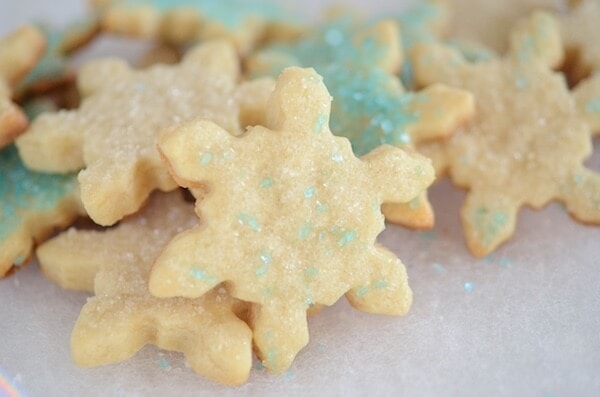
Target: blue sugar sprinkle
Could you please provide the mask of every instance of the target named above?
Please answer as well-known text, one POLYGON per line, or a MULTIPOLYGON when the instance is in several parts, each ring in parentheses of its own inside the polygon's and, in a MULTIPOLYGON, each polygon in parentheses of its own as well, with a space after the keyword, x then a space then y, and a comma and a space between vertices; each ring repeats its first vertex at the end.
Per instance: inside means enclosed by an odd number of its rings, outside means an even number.
POLYGON ((312 229, 313 227, 311 223, 305 223, 300 229, 298 233, 298 237, 303 240, 305 240, 309 238, 312 232, 312 229))
POLYGON ((316 208, 318 213, 323 213, 329 210, 329 205, 327 204, 317 203, 317 208, 316 208))
POLYGON ((356 293, 357 296, 362 298, 363 297, 368 293, 369 289, 369 288, 365 286, 366 287, 362 287, 357 290, 356 293))
POLYGON ((342 153, 338 152, 336 152, 332 154, 332 160, 337 163, 343 163, 344 161, 344 159, 342 153))
POLYGON ((433 265, 432 263, 432 268, 437 272, 441 274, 443 274, 447 273, 447 271, 444 266, 438 263, 434 263, 433 265))
POLYGON ((305 273, 307 277, 313 277, 317 276, 318 272, 318 269, 314 267, 309 267, 311 268, 306 269, 305 273))
POLYGON ((319 115, 315 123, 314 133, 320 133, 322 132, 325 125, 326 125, 327 119, 327 115, 322 114, 320 115, 319 115))
POLYGON ((214 156, 212 152, 205 152, 201 154, 200 159, 200 164, 203 168, 204 167, 210 164, 214 156))
POLYGON ((238 214, 238 219, 239 223, 247 226, 253 230, 255 231, 259 231, 261 230, 261 226, 257 219, 254 217, 250 215, 243 213, 238 214))
POLYGON ((166 370, 172 369, 169 363, 164 357, 160 357, 159 361, 159 365, 161 369, 166 370))
POLYGON ((304 196, 305 198, 309 198, 313 197, 316 193, 316 188, 314 187, 309 187, 304 190, 304 196))
POLYGON ((374 287, 377 289, 382 289, 388 287, 389 283, 385 280, 378 280, 374 283, 374 287))
POLYGON ((272 187, 273 183, 273 180, 270 178, 264 178, 260 183, 260 187, 266 189, 272 187))
POLYGON ((353 241, 356 239, 357 235, 356 231, 352 230, 351 230, 344 232, 342 236, 338 242, 339 247, 344 247, 348 245, 353 241))
POLYGON ((464 290, 469 293, 471 293, 473 291, 474 287, 473 283, 471 282, 465 282, 464 285, 464 290))
POLYGON ((265 275, 268 271, 271 263, 272 263, 272 259, 271 255, 267 252, 263 251, 259 256, 262 266, 257 269, 255 273, 256 273, 256 276, 260 277, 265 275))

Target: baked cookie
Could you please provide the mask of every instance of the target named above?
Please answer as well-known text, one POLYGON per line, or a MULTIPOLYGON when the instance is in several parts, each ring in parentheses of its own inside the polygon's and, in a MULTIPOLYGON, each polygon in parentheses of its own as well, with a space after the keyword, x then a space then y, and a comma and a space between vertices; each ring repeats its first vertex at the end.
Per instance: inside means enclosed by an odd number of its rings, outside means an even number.
POLYGON ((438 45, 426 45, 415 48, 414 57, 416 81, 422 85, 441 83, 471 91, 475 97, 476 115, 473 121, 444 143, 419 149, 433 157, 440 173, 447 170, 455 184, 469 190, 461 215, 468 246, 473 254, 480 256, 489 254, 514 233, 518 209, 525 204, 539 209, 552 200, 562 200, 573 217, 585 222, 600 223, 600 176, 584 167, 583 162, 591 153, 590 129, 579 113, 562 75, 553 72, 550 67, 559 61, 561 44, 558 23, 552 16, 544 13, 537 13, 531 17, 528 24, 519 26, 512 36, 510 53, 505 58, 472 64, 467 62, 457 51, 438 45))
POLYGON ((147 284, 152 262, 169 240, 178 233, 192 227, 198 223, 193 211, 193 205, 184 201, 180 191, 167 194, 155 194, 142 211, 114 228, 103 231, 84 231, 71 229, 41 246, 37 252, 42 270, 49 278, 65 288, 94 292, 95 296, 87 300, 77 320, 71 336, 71 353, 76 364, 87 368, 122 361, 134 355, 146 344, 153 344, 163 349, 182 352, 193 370, 215 381, 227 384, 241 384, 247 380, 252 362, 252 331, 235 313, 244 311, 244 305, 229 297, 224 288, 218 288, 199 298, 192 299, 180 298, 161 299, 152 297, 148 291, 147 284))
POLYGON ((175 44, 184 44, 208 39, 223 38, 231 40, 241 53, 246 53, 269 37, 278 36, 282 38, 296 35, 301 31, 297 18, 275 2, 263 0, 222 0, 218 1, 208 0, 115 0, 103 2, 101 9, 103 14, 102 21, 103 27, 106 31, 139 37, 156 38, 175 44))
POLYGON ((32 169, 57 172, 69 172, 85 168, 79 175, 82 200, 90 217, 100 225, 111 225, 124 217, 137 211, 148 196, 155 189, 170 191, 177 187, 161 160, 156 148, 157 135, 166 127, 199 117, 212 120, 233 134, 241 134, 240 116, 246 114, 245 106, 261 107, 255 102, 266 95, 256 95, 251 99, 240 98, 239 92, 272 91, 272 83, 262 81, 245 83, 243 90, 238 87, 239 65, 237 56, 232 45, 222 41, 212 41, 189 51, 181 63, 173 66, 157 65, 145 70, 133 71, 120 59, 107 59, 90 62, 81 69, 78 78, 79 90, 84 99, 79 109, 42 115, 36 119, 27 133, 18 140, 17 145, 25 163, 32 169))
POLYGON ((27 128, 27 119, 21 110, 11 100, 13 89, 24 75, 34 67, 43 54, 46 45, 43 35, 32 26, 25 26, 0 39, 0 149, 6 146, 27 128))
MULTIPOLYGON (((395 75, 402 62, 403 54, 398 40, 400 36, 396 23, 389 21, 380 22, 371 27, 358 27, 354 18, 345 17, 324 25, 307 35, 298 43, 274 45, 256 54, 248 60, 248 70, 252 75, 261 74, 277 75, 284 67, 294 65, 314 67, 322 76, 333 98, 330 126, 334 132, 350 139, 355 154, 363 155, 383 144, 412 148, 418 143, 447 137, 472 116, 474 107, 471 95, 467 92, 448 88, 440 85, 421 92, 406 92, 400 81, 395 75)), ((433 213, 425 193, 409 204, 386 203, 384 213, 388 221, 414 228, 430 228, 433 224, 433 213)))
POLYGON ((207 192, 196 208, 205 221, 201 226, 179 234, 168 245, 155 262, 149 281, 150 292, 157 297, 199 297, 223 281, 232 296, 254 304, 251 321, 254 332, 254 344, 265 367, 276 373, 284 372, 308 341, 306 310, 314 305, 333 305, 344 293, 354 307, 369 312, 396 315, 407 313, 412 300, 404 267, 394 254, 376 244, 375 239, 384 227, 380 206, 384 202, 409 202, 433 182, 433 170, 427 159, 391 146, 382 146, 360 159, 355 157, 347 139, 333 136, 328 126, 331 98, 320 76, 311 69, 288 68, 281 74, 269 102, 266 126, 253 127, 243 136, 236 138, 211 121, 196 121, 169 130, 161 136, 159 148, 179 185, 207 192))

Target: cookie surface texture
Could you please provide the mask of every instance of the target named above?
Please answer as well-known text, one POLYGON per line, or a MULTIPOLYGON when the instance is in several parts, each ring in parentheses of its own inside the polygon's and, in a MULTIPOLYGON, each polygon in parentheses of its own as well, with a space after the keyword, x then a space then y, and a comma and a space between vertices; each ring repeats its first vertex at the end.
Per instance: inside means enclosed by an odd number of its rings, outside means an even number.
POLYGON ((49 278, 66 288, 94 292, 95 296, 89 299, 81 311, 71 335, 71 352, 75 363, 84 367, 92 367, 122 361, 134 355, 146 344, 153 344, 164 349, 183 353, 193 370, 215 381, 227 384, 240 384, 246 381, 251 367, 252 350, 252 333, 248 326, 233 313, 237 304, 222 288, 195 299, 178 298, 160 299, 152 297, 148 291, 147 283, 152 261, 172 236, 198 223, 193 211, 193 205, 184 201, 179 191, 167 194, 156 193, 143 211, 114 228, 106 231, 86 231, 71 229, 40 247, 38 254, 42 269, 49 278))
POLYGON ((424 85, 440 82, 474 92, 477 113, 473 121, 443 144, 437 144, 437 163, 440 168, 446 168, 455 184, 469 190, 461 215, 468 245, 473 254, 485 257, 513 234, 519 208, 525 205, 540 209, 553 199, 564 202, 570 213, 579 220, 592 223, 600 223, 600 177, 584 167, 583 162, 591 153, 591 130, 579 113, 562 75, 552 72, 550 66, 557 61, 557 48, 561 48, 556 20, 547 14, 541 13, 531 17, 529 26, 519 26, 511 44, 512 52, 506 58, 470 65, 456 51, 440 46, 422 46, 414 52, 417 82, 424 85))
MULTIPOLYGON (((259 73, 266 72, 275 76, 284 67, 294 65, 314 67, 322 76, 333 98, 330 126, 335 133, 350 139, 355 155, 363 155, 383 144, 412 148, 419 142, 445 138, 471 117, 474 107, 471 95, 464 91, 449 88, 439 85, 420 92, 407 92, 394 74, 399 69, 403 55, 399 41, 400 36, 396 23, 389 21, 380 22, 370 27, 358 27, 352 20, 341 19, 322 26, 299 42, 294 44, 272 46, 248 61, 250 70, 259 73)), ((433 226, 433 213, 424 193, 409 205, 389 203, 383 209, 388 221, 415 228, 427 228, 433 226)))
POLYGON ((237 97, 239 70, 237 55, 231 45, 221 41, 213 41, 191 50, 180 64, 172 66, 159 65, 135 72, 119 59, 105 59, 89 63, 80 70, 78 85, 84 99, 79 109, 42 115, 36 119, 26 134, 21 137, 17 144, 25 163, 33 169, 60 172, 74 171, 85 168, 79 175, 82 200, 88 213, 100 225, 111 225, 126 215, 136 212, 151 192, 156 189, 167 191, 175 189, 176 185, 161 160, 156 147, 158 134, 166 127, 199 117, 212 120, 235 135, 241 132, 239 119, 241 101, 233 98, 237 97))
POLYGON ((412 299, 404 267, 394 254, 376 244, 375 239, 385 226, 379 206, 386 201, 407 202, 433 182, 433 169, 426 158, 389 146, 384 146, 358 160, 353 153, 346 138, 334 137, 328 127, 331 98, 320 77, 311 69, 290 68, 284 71, 269 102, 267 126, 253 128, 241 137, 234 137, 213 123, 202 121, 185 125, 163 134, 159 147, 176 179, 184 186, 207 189, 208 193, 196 207, 206 221, 203 225, 175 237, 155 262, 150 279, 150 292, 156 296, 201 296, 223 280, 234 297, 254 303, 253 318, 254 342, 265 367, 279 374, 288 368, 296 355, 308 342, 306 311, 313 305, 333 305, 344 293, 354 307, 369 312, 396 315, 407 313, 412 299))
POLYGON ((12 268, 24 265, 30 257, 35 243, 40 241, 56 227, 65 226, 82 212, 78 197, 77 181, 75 175, 52 175, 33 172, 23 166, 15 146, 11 145, 0 150, 0 278, 4 277, 12 268))
POLYGON ((14 88, 27 72, 31 70, 42 56, 46 45, 44 37, 38 30, 31 26, 25 26, 0 39, 0 149, 9 144, 26 129, 28 123, 26 117, 20 108, 11 101, 14 88))

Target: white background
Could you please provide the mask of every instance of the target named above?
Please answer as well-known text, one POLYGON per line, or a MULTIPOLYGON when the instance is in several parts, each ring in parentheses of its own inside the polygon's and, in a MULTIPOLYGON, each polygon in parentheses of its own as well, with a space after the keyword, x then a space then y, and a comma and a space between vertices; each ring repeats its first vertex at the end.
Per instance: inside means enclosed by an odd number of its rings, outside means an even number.
MULTIPOLYGON (((445 181, 433 187, 431 197, 437 213, 437 225, 432 233, 416 233, 389 226, 380 240, 395 251, 407 265, 415 299, 411 314, 401 319, 359 313, 342 301, 309 320, 311 343, 299 355, 290 371, 283 376, 275 377, 254 369, 247 385, 237 388, 223 387, 205 380, 186 367, 181 355, 147 347, 129 362, 95 369, 79 369, 72 364, 69 355, 69 333, 87 295, 62 291, 44 278, 35 264, 0 283, 0 372, 27 396, 96 395, 341 395, 480 396, 521 395, 545 397, 600 395, 600 229, 576 224, 557 203, 537 212, 526 209, 522 211, 515 237, 491 258, 476 260, 466 251, 457 213, 465 195, 445 181), (159 362, 165 358, 171 369, 162 369, 159 362), (472 283, 473 291, 466 292, 464 283, 472 283)), ((28 19, 45 17, 63 23, 84 11, 80 1, 0 0, 0 33, 5 33, 28 19)), ((108 54, 121 45, 102 40, 86 51, 85 57, 108 54)), ((370 0, 369 5, 378 10, 398 7, 390 2, 370 0)), ((301 8, 313 14, 319 1, 303 1, 301 8)), ((588 164, 600 171, 599 154, 588 164)))

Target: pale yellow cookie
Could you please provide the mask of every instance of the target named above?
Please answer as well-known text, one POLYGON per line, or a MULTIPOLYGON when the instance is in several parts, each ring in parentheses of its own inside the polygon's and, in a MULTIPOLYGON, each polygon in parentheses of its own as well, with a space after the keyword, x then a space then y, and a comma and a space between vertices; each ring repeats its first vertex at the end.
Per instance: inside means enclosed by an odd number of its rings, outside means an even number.
POLYGON ((160 299, 152 297, 148 291, 147 282, 152 263, 160 251, 174 235, 192 227, 198 223, 193 211, 193 205, 184 201, 179 191, 167 194, 158 193, 150 199, 148 205, 143 211, 114 228, 103 231, 83 231, 71 229, 40 247, 38 253, 41 268, 46 275, 64 288, 94 292, 95 296, 88 300, 81 312, 71 335, 71 350, 74 363, 84 367, 92 367, 121 361, 133 356, 146 344, 153 344, 163 349, 182 352, 193 370, 215 381, 227 384, 242 384, 248 377, 252 361, 252 333, 248 326, 234 314, 243 309, 243 305, 231 298, 223 288, 218 288, 202 297, 193 299, 179 298, 160 299))
POLYGON ((502 55, 509 47, 509 34, 515 23, 520 19, 526 16, 536 9, 542 9, 563 12, 566 8, 566 0, 476 0, 446 0, 452 12, 452 20, 450 32, 450 36, 482 44, 502 55))
POLYGON ((424 85, 440 82, 473 92, 476 105, 476 115, 473 121, 443 144, 428 147, 428 153, 433 153, 439 167, 447 167, 453 182, 469 190, 462 212, 462 220, 469 249, 477 256, 486 256, 513 234, 519 208, 525 205, 540 209, 552 200, 561 200, 576 219, 586 222, 600 223, 600 176, 584 167, 583 162, 591 153, 590 130, 579 114, 563 77, 550 69, 556 58, 556 48, 548 48, 548 54, 535 44, 545 42, 547 37, 556 36, 559 27, 550 15, 540 14, 529 19, 533 27, 539 27, 540 20, 546 20, 548 25, 540 29, 529 30, 544 37, 520 36, 525 43, 512 42, 513 52, 505 58, 470 65, 458 52, 441 46, 431 45, 417 47, 413 54, 417 82, 424 85))
MULTIPOLYGON (((78 82, 79 90, 84 98, 80 109, 41 115, 17 144, 25 163, 34 170, 64 172, 85 168, 79 175, 82 200, 89 215, 98 224, 111 225, 129 214, 136 212, 151 192, 156 189, 167 191, 177 188, 156 150, 157 135, 166 127, 196 118, 210 119, 233 134, 241 134, 240 114, 247 118, 247 110, 242 108, 250 103, 256 107, 256 102, 241 99, 238 92, 239 64, 237 56, 232 46, 224 41, 212 41, 189 51, 179 65, 157 65, 145 70, 133 71, 120 59, 107 59, 91 62, 81 69, 78 82)), ((273 88, 267 84, 250 82, 254 89, 264 87, 269 91, 273 88)))
POLYGON ((27 120, 21 109, 11 101, 12 90, 19 82, 27 72, 34 68, 38 61, 43 55, 46 43, 42 34, 32 26, 25 26, 0 39, 0 149, 11 143, 14 139, 24 131, 27 126, 27 120))
POLYGON ((375 239, 385 226, 380 207, 383 202, 409 202, 433 182, 433 170, 428 160, 419 155, 384 145, 360 159, 356 158, 347 139, 333 136, 328 126, 331 98, 320 76, 312 69, 289 68, 282 73, 269 102, 266 125, 252 128, 243 136, 236 138, 211 121, 196 121, 169 130, 161 137, 159 148, 179 185, 207 191, 202 201, 197 201, 197 210, 205 221, 201 226, 176 236, 155 262, 149 282, 151 294, 160 297, 199 297, 223 281, 233 297, 254 303, 252 319, 255 346, 265 366, 276 374, 285 371, 308 341, 306 310, 315 305, 333 305, 344 293, 355 308, 370 312, 394 315, 406 314, 412 300, 404 266, 391 252, 376 244, 375 239))

